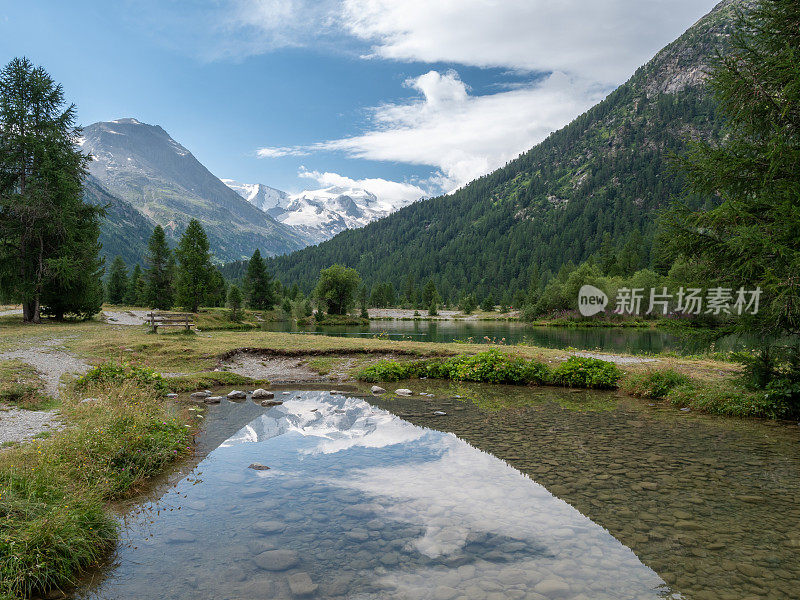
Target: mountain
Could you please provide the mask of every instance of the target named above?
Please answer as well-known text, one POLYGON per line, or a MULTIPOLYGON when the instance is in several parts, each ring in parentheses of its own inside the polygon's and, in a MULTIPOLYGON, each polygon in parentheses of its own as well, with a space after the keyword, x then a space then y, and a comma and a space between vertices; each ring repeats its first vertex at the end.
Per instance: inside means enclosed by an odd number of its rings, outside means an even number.
POLYGON ((179 237, 192 217, 198 219, 206 229, 213 253, 221 260, 235 260, 250 256, 256 247, 269 256, 303 248, 307 241, 291 229, 280 223, 242 198, 211 173, 185 148, 169 136, 164 129, 129 118, 91 124, 83 129, 81 149, 95 157, 89 165, 89 172, 113 195, 127 202, 147 218, 163 226, 173 239, 179 237))
POLYGON ((129 203, 109 193, 93 175, 88 175, 84 183, 84 202, 104 207, 106 211, 105 217, 101 219, 101 227, 99 240, 102 245, 101 256, 105 257, 107 267, 116 255, 121 256, 127 265, 144 264, 148 240, 156 224, 143 215, 129 203))
POLYGON ((373 193, 357 187, 332 186, 315 190, 308 190, 291 195, 262 184, 247 184, 228 179, 221 180, 253 205, 261 209, 281 223, 290 227, 313 244, 322 242, 347 229, 360 228, 373 221, 392 213, 402 206, 380 199, 373 193))
POLYGON ((687 137, 714 138, 721 127, 705 85, 705 73, 717 49, 724 48, 736 8, 745 4, 743 0, 724 0, 673 43, 666 47, 603 101, 501 169, 476 180, 453 194, 413 204, 361 229, 343 232, 325 243, 270 261, 274 273, 284 282, 296 282, 309 290, 321 269, 337 262, 357 269, 368 284, 389 280, 399 289, 410 278, 420 283, 431 276, 444 296, 452 299, 464 291, 473 291, 479 296, 525 290, 533 278, 551 276, 567 263, 579 263, 609 245, 627 250, 635 267, 651 265, 656 213, 682 194, 683 180, 671 170, 671 156, 685 151, 687 137))

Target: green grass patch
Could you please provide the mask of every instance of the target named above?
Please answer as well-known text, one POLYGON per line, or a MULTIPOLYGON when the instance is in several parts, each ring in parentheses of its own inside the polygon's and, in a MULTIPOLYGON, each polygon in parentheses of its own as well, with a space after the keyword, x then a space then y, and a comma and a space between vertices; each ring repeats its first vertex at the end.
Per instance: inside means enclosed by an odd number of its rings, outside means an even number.
POLYGON ((521 385, 534 384, 538 385, 549 384, 571 387, 602 388, 615 388, 622 372, 612 363, 592 358, 573 357, 552 370, 544 363, 507 354, 495 349, 472 355, 463 355, 445 359, 430 359, 406 362, 384 361, 371 365, 360 371, 357 376, 362 380, 372 382, 388 382, 420 377, 501 384, 521 385))
POLYGON ((188 414, 171 404, 164 404, 153 389, 142 389, 134 381, 128 380, 118 386, 108 386, 102 381, 87 383, 84 388, 97 400, 81 404, 79 394, 66 399, 61 407, 71 426, 47 438, 9 448, 0 453, 0 598, 22 598, 71 585, 82 570, 94 564, 109 551, 116 539, 116 521, 106 509, 106 503, 138 491, 145 481, 188 452, 191 442, 188 414))
POLYGON ((788 404, 777 399, 762 391, 750 391, 739 382, 734 380, 727 380, 715 382, 694 381, 675 387, 667 393, 666 400, 676 407, 688 407, 695 410, 713 414, 743 417, 757 417, 773 419, 788 417, 792 413, 788 404))
POLYGON ((140 388, 148 389, 157 392, 169 392, 169 386, 161 374, 148 367, 129 363, 104 362, 94 367, 76 380, 75 385, 77 390, 84 390, 91 385, 100 384, 105 386, 120 385, 126 382, 132 382, 140 388))
POLYGON ((37 370, 21 360, 12 360, 0 361, 0 402, 9 403, 28 410, 46 410, 56 406, 58 401, 43 393, 44 383, 37 370))
POLYGON ((621 389, 625 392, 636 397, 660 400, 664 399, 668 395, 670 391, 677 387, 689 385, 691 381, 689 377, 670 369, 664 369, 630 374, 621 382, 621 389))

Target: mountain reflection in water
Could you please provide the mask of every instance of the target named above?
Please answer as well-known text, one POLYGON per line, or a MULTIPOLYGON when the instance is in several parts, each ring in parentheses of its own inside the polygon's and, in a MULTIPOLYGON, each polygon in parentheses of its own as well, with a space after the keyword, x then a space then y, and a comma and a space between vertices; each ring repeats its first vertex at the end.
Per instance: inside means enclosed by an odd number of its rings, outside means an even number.
POLYGON ((129 519, 125 540, 105 578, 80 598, 268 598, 317 597, 438 599, 462 598, 508 598, 641 599, 671 596, 662 579, 605 530, 506 463, 467 444, 456 436, 418 427, 359 399, 317 391, 284 395, 285 403, 258 416, 208 455, 189 476, 129 519), (254 461, 271 467, 267 470, 247 469, 254 461))

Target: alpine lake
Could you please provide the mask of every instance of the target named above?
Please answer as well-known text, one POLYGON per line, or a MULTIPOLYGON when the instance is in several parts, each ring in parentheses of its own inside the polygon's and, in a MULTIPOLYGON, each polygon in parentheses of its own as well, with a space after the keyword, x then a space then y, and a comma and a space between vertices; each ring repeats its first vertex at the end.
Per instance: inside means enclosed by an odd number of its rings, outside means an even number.
POLYGON ((84 599, 199 599, 241 600, 304 598, 450 600, 636 599, 797 599, 800 595, 800 428, 796 423, 725 419, 656 406, 613 393, 414 380, 392 384, 388 394, 371 395, 367 388, 273 387, 279 405, 266 408, 249 399, 196 407, 203 423, 197 441, 197 454, 154 485, 148 494, 119 506, 122 540, 108 564, 87 576, 72 597, 84 599), (414 390, 409 398, 392 393, 398 387, 414 390))

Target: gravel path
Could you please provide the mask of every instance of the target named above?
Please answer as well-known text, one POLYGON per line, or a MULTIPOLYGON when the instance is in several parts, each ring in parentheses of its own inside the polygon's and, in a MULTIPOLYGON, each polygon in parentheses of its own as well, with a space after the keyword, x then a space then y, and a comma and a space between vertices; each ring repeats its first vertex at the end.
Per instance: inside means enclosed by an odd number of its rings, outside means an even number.
POLYGON ((0 311, 0 317, 14 315, 18 314, 22 314, 22 309, 13 309, 9 310, 4 310, 0 311))
POLYGON ((59 429, 62 425, 57 411, 32 411, 0 405, 0 444, 8 442, 19 442, 28 441, 44 431, 53 431, 59 429))
POLYGON ((132 326, 142 325, 146 323, 146 316, 148 311, 144 310, 122 311, 116 311, 104 310, 103 314, 108 324, 132 326))
POLYGON ((66 352, 54 348, 63 343, 64 339, 51 339, 43 342, 37 347, 3 353, 0 353, 0 360, 16 359, 24 361, 36 368, 45 382, 45 390, 48 395, 58 398, 60 381, 63 375, 68 373, 75 374, 81 374, 87 371, 90 367, 86 362, 73 356, 66 352))

